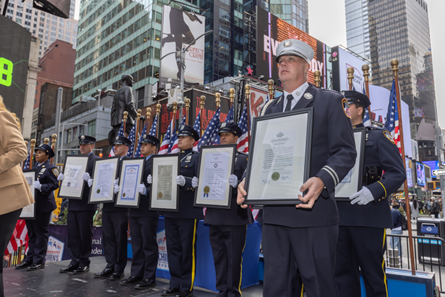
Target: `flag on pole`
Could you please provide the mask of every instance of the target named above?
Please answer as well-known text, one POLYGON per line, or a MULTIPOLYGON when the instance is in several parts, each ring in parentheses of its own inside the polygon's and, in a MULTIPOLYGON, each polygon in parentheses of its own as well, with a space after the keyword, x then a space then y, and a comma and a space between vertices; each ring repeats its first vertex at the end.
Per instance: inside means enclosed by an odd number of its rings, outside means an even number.
POLYGON ((385 127, 391 134, 395 143, 399 150, 399 153, 401 153, 400 130, 399 132, 399 117, 398 113, 396 92, 395 81, 393 80, 392 88, 391 89, 387 115, 386 120, 385 127))
POLYGON ((136 136, 136 125, 134 125, 131 130, 128 138, 131 142, 130 148, 129 149, 127 153, 127 156, 128 158, 132 158, 133 156, 135 144, 136 136))
MULTIPOLYGON (((230 109, 225 121, 223 122, 229 123, 233 123, 234 121, 233 107, 232 105, 231 109, 230 109)), ((220 144, 220 137, 218 134, 213 144, 216 145, 220 144)))
POLYGON ((238 151, 246 153, 248 153, 249 149, 248 140, 248 135, 247 116, 247 105, 245 105, 241 116, 238 125, 242 131, 242 135, 240 136, 238 140, 237 147, 238 151))
MULTIPOLYGON (((123 120, 120 127, 119 131, 118 129, 118 135, 116 136, 124 136, 124 125, 123 120)), ((110 152, 108 157, 111 157, 115 156, 114 151, 114 146, 113 146, 110 152)))
POLYGON ((206 145, 212 145, 215 141, 217 136, 218 136, 220 121, 220 107, 219 107, 210 122, 208 126, 200 140, 197 146, 198 151, 199 151, 201 146, 206 145))
POLYGON ((168 152, 169 146, 172 135, 171 130, 172 120, 169 125, 166 132, 163 140, 160 147, 158 155, 167 154, 168 152))
POLYGON ((30 168, 29 169, 30 161, 30 153, 28 153, 28 155, 24 163, 23 170, 29 170, 30 168))
POLYGON ((145 124, 141 134, 140 137, 140 139, 137 145, 137 147, 134 157, 137 158, 135 157, 140 157, 141 155, 141 144, 139 142, 143 140, 143 136, 146 134, 147 124, 145 124))
MULTIPOLYGON (((169 154, 173 154, 181 152, 180 151, 180 149, 178 147, 178 138, 177 133, 174 133, 171 141, 170 144, 172 144, 169 149, 169 154)), ((185 125, 186 118, 184 115, 181 125, 179 127, 183 125, 185 125)), ((178 130, 179 132, 179 129, 178 130)))
POLYGON ((156 115, 153 122, 152 126, 149 132, 149 135, 152 136, 156 137, 157 125, 158 119, 158 115, 156 115))
POLYGON ((25 251, 27 250, 28 246, 28 234, 25 220, 18 220, 17 223, 10 240, 4 252, 4 255, 9 255, 15 252, 20 246, 25 245, 25 251))
MULTIPOLYGON (((196 119, 195 120, 195 124, 194 122, 193 129, 197 132, 199 136, 201 135, 200 118, 200 112, 199 112, 196 119)), ((200 140, 196 141, 194 145, 193 150, 194 151, 198 152, 198 147, 199 141, 200 140)))
MULTIPOLYGON (((372 125, 370 117, 369 110, 368 108, 364 108, 364 112, 363 125, 366 126, 370 126, 372 125)), ((366 89, 364 85, 363 87, 363 94, 367 95, 366 93, 366 89)), ((368 97, 369 99, 369 96, 368 97)))

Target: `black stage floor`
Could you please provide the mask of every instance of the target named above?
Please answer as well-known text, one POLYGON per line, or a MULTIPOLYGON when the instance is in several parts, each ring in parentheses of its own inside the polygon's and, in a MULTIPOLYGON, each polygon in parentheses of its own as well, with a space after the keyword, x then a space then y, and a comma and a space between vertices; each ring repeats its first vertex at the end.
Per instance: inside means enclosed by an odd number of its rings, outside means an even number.
MULTIPOLYGON (((91 260, 90 271, 82 274, 60 274, 59 269, 69 264, 69 261, 53 262, 47 263, 45 269, 38 271, 29 272, 25 270, 17 270, 14 268, 7 268, 3 270, 5 293, 5 297, 30 297, 43 296, 48 297, 53 296, 57 297, 61 296, 66 297, 83 297, 136 296, 140 297, 151 296, 161 296, 161 291, 168 286, 168 280, 162 279, 157 279, 157 285, 154 289, 141 290, 137 290, 132 286, 121 286, 118 281, 110 281, 106 279, 94 279, 94 273, 99 272, 105 267, 105 261, 104 257, 93 257, 91 260)), ((242 290, 243 297, 258 297, 262 296, 262 285, 258 285, 242 290)), ((207 297, 216 296, 216 293, 195 287, 194 292, 194 297, 207 297)), ((131 261, 126 265, 125 278, 130 276, 131 261)))

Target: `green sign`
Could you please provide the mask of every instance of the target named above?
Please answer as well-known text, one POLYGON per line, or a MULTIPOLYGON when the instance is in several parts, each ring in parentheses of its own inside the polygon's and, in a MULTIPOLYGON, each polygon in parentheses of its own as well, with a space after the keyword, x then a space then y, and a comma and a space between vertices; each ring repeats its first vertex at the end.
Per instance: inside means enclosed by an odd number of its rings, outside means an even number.
POLYGON ((3 85, 7 87, 11 86, 12 82, 13 64, 11 61, 4 58, 0 57, 0 85, 3 85))

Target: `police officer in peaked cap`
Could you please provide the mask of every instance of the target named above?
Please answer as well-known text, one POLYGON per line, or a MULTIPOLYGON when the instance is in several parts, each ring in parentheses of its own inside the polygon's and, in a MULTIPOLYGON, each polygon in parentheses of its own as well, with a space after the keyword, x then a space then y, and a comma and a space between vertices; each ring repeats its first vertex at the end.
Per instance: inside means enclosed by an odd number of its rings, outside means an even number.
MULTIPOLYGON (((263 250, 265 263, 263 293, 264 297, 289 296, 294 293, 290 279, 293 273, 299 272, 307 295, 313 297, 339 297, 335 280, 335 258, 339 228, 339 218, 335 200, 335 187, 344 178, 354 165, 356 156, 354 137, 350 118, 345 110, 347 102, 339 92, 317 88, 307 82, 308 73, 314 54, 313 49, 303 41, 289 39, 280 43, 277 48, 277 58, 279 77, 284 89, 284 94, 275 100, 271 100, 263 107, 261 115, 278 114, 305 108, 313 108, 313 122, 311 157, 309 177, 295 195, 302 203, 295 205, 264 205, 263 210, 263 250), (304 197, 298 194, 307 191, 304 197)), ((247 208, 243 203, 246 193, 243 180, 238 187, 238 203, 247 208)))

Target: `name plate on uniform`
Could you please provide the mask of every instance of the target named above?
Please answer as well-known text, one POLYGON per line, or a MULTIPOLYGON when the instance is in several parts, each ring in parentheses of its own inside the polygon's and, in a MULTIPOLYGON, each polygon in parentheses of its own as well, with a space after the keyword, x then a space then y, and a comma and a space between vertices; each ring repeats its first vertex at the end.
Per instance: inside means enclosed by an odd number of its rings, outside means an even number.
POLYGON ((176 182, 176 178, 180 173, 180 156, 176 153, 171 155, 156 155, 152 156, 152 172, 153 182, 151 186, 151 191, 150 210, 168 211, 177 212, 179 211, 179 202, 178 198, 179 192, 179 187, 176 182))
POLYGON ((110 158, 98 159, 95 160, 92 178, 93 178, 93 183, 91 187, 89 200, 88 203, 91 204, 106 203, 110 203, 114 202, 114 180, 116 179, 118 171, 119 157, 108 157, 110 158))
POLYGON ((355 165, 349 172, 343 180, 336 186, 335 191, 335 199, 338 201, 350 201, 349 197, 362 189, 363 183, 363 170, 365 145, 366 127, 354 129, 354 135, 355 143, 357 154, 355 165))
POLYGON ((145 157, 140 158, 123 159, 122 164, 119 183, 120 191, 116 195, 115 206, 119 207, 132 208, 139 208, 140 194, 137 189, 139 184, 143 184, 143 173, 145 161, 145 157))
POLYGON ((219 208, 230 209, 231 207, 231 197, 232 189, 228 181, 229 177, 234 171, 234 167, 236 152, 236 145, 218 145, 216 146, 205 146, 201 147, 200 160, 198 170, 199 185, 195 191, 195 197, 194 206, 197 207, 219 208))
POLYGON ((83 175, 86 171, 88 162, 88 156, 80 155, 67 155, 64 166, 64 178, 60 185, 58 197, 62 198, 77 199, 82 199, 82 194, 84 186, 89 186, 84 182, 83 175))
MULTIPOLYGON (((35 170, 24 170, 23 173, 28 186, 32 194, 33 199, 35 199, 34 195, 35 191, 34 186, 34 182, 36 179, 36 174, 35 170)), ((19 219, 34 220, 35 218, 35 203, 34 203, 23 207, 23 208, 21 213, 19 219)))
POLYGON ((309 177, 312 137, 313 107, 309 108, 257 117, 253 118, 252 134, 249 151, 249 158, 245 186, 247 193, 245 204, 274 205, 295 205, 303 202, 297 197, 302 194, 299 189, 309 177))

